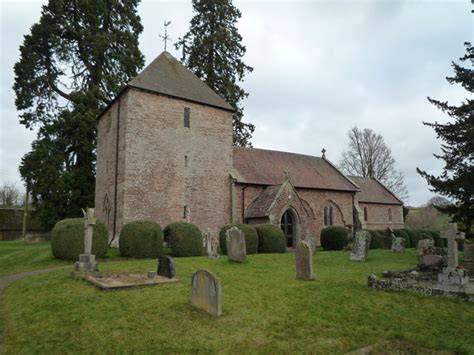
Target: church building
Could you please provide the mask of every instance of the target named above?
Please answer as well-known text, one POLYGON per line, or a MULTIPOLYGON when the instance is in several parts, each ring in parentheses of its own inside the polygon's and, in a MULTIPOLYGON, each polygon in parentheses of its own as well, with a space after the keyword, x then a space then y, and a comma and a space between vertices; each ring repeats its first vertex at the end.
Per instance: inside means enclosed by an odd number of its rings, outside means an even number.
POLYGON ((134 220, 154 220, 163 226, 176 221, 187 221, 195 224, 202 230, 218 231, 222 225, 233 223, 271 223, 281 226, 286 236, 288 247, 294 247, 299 240, 312 239, 318 244, 322 227, 336 225, 350 228, 381 229, 389 227, 394 229, 403 228, 402 202, 380 183, 372 179, 345 176, 324 156, 320 157, 263 149, 234 147, 232 123, 233 108, 169 53, 165 51, 128 83, 99 118, 98 131, 96 183, 95 203, 96 217, 105 222, 111 235, 117 239, 123 225, 134 220))

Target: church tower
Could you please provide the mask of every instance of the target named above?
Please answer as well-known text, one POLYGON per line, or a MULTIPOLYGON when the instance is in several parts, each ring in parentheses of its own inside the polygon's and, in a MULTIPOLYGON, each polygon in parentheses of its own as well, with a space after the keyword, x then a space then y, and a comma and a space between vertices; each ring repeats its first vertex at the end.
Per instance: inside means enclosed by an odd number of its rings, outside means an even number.
POLYGON ((147 219, 160 223, 163 227, 172 222, 183 221, 194 223, 202 230, 209 228, 216 230, 230 221, 230 173, 232 166, 232 120, 233 108, 170 54, 164 51, 122 90, 114 101, 100 116, 98 126, 97 162, 95 204, 97 217, 106 223, 111 237, 115 236, 117 241, 122 226, 129 221, 147 219))

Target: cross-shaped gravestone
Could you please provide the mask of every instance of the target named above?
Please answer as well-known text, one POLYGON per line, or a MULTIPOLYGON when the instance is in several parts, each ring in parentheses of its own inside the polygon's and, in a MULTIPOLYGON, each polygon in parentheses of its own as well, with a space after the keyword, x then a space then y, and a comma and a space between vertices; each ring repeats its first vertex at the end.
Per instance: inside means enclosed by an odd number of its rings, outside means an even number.
POLYGON ((94 209, 88 207, 87 212, 83 210, 82 210, 85 218, 84 225, 85 232, 84 237, 84 254, 91 254, 92 252, 92 245, 93 227, 96 223, 96 220, 94 216, 94 209))
POLYGON ((447 239, 448 249, 448 268, 456 268, 458 265, 458 247, 457 240, 465 239, 465 233, 457 231, 457 223, 448 223, 447 230, 441 232, 441 238, 447 239))

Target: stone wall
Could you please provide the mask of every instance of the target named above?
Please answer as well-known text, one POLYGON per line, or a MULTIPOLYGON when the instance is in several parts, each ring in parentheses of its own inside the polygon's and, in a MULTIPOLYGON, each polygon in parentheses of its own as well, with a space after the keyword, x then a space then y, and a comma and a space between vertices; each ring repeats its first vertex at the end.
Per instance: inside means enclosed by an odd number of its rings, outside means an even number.
POLYGON ((364 229, 373 230, 385 229, 389 227, 393 229, 397 229, 404 228, 403 215, 403 209, 401 205, 380 204, 359 202, 358 204, 361 210, 361 214, 360 219, 364 226, 364 229), (367 207, 367 221, 364 221, 364 208, 367 207), (389 209, 391 210, 392 218, 391 222, 389 219, 389 209))

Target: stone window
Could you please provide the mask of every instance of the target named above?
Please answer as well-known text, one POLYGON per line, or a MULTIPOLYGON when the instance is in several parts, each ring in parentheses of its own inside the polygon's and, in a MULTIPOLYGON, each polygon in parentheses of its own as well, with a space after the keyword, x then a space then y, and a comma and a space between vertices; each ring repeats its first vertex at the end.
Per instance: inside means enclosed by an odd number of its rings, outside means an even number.
POLYGON ((368 221, 368 211, 367 207, 364 207, 364 221, 368 221))
POLYGON ((324 209, 324 224, 325 226, 329 226, 334 224, 333 217, 333 207, 331 206, 325 206, 324 209))
POLYGON ((186 205, 184 205, 183 212, 183 219, 186 219, 188 215, 188 209, 186 205))
POLYGON ((186 107, 184 107, 184 127, 190 128, 190 108, 186 107))
POLYGON ((106 194, 104 201, 103 207, 104 217, 104 222, 107 228, 109 228, 110 209, 109 200, 107 195, 106 194))
POLYGON ((188 157, 186 154, 184 157, 185 167, 188 167, 188 157))
POLYGON ((391 221, 392 221, 392 211, 390 207, 388 210, 388 220, 391 221))

